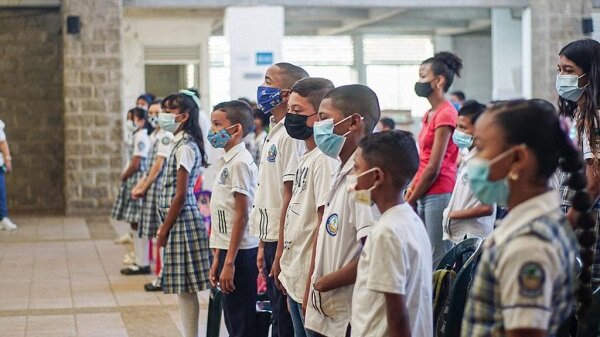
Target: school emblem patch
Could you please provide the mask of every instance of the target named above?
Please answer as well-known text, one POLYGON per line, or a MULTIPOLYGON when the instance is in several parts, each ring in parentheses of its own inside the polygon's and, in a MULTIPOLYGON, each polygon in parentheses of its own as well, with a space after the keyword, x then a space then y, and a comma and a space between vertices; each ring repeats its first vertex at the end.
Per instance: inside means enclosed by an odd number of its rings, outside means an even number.
POLYGON ((338 232, 339 221, 339 217, 337 213, 335 213, 330 215, 327 219, 325 226, 327 233, 331 236, 336 236, 338 232))
POLYGON ((169 144, 171 141, 170 137, 166 136, 164 137, 163 137, 161 141, 163 145, 169 145, 169 144))
POLYGON ((267 156, 267 161, 271 162, 271 163, 275 162, 275 160, 277 156, 277 148, 275 144, 272 144, 268 151, 267 156))
POLYGON ((542 295, 543 287, 545 280, 545 273, 542 267, 538 263, 534 262, 528 262, 523 265, 519 271, 519 279, 520 295, 527 297, 537 297, 542 295))
POLYGON ((145 149, 146 145, 144 142, 139 142, 137 146, 139 151, 143 151, 145 149))
POLYGON ((228 173, 228 169, 226 168, 224 168, 221 172, 219 181, 221 185, 225 183, 227 179, 229 174, 228 173))

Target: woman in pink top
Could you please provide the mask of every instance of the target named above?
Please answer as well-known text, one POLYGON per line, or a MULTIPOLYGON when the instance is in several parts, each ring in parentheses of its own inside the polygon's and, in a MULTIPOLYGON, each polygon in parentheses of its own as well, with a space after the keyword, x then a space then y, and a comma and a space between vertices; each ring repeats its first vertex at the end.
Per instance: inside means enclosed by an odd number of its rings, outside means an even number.
POLYGON ((424 116, 418 139, 420 154, 420 163, 418 171, 406 193, 406 200, 417 209, 427 228, 433 251, 433 264, 434 270, 445 253, 451 248, 451 243, 442 239, 442 225, 443 211, 448 205, 456 179, 458 147, 450 140, 456 126, 457 112, 451 102, 445 98, 445 94, 452 84, 455 76, 459 76, 462 68, 462 60, 450 52, 441 52, 422 62, 419 71, 420 80, 415 84, 415 91, 418 96, 427 98, 432 107, 424 116))

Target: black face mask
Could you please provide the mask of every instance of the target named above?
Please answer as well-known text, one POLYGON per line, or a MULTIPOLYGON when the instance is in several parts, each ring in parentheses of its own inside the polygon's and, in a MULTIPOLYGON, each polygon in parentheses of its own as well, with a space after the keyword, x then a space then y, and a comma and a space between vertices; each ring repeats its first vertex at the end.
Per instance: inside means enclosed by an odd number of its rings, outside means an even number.
POLYGON ((300 140, 305 140, 309 138, 313 135, 313 128, 306 125, 307 119, 315 114, 309 116, 289 113, 287 113, 284 123, 287 132, 292 138, 300 140))
POLYGON ((430 96, 433 92, 434 91, 432 87, 430 82, 424 82, 426 83, 420 82, 416 82, 415 85, 414 89, 417 96, 426 98, 430 96))

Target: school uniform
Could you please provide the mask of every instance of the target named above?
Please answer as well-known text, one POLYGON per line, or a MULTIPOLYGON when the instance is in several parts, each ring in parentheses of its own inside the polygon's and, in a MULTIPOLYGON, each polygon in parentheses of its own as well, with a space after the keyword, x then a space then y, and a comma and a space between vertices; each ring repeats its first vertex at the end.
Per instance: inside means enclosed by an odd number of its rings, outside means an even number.
MULTIPOLYGON (((304 142, 291 138, 285 129, 283 119, 277 123, 271 117, 271 129, 264 142, 261 157, 256 194, 250 215, 250 233, 264 242, 264 252, 265 274, 269 275, 275 258, 283 203, 284 182, 293 181, 298 163, 298 159, 305 150, 304 142)), ((293 328, 285 297, 276 287, 274 281, 271 277, 267 277, 267 291, 273 310, 273 337, 282 337, 293 334, 293 328)))
POLYGON ((352 299, 352 336, 366 337, 389 336, 389 329, 385 293, 404 295, 410 325, 411 337, 433 337, 432 290, 432 260, 431 247, 425 227, 421 220, 409 205, 405 203, 391 208, 382 214, 380 220, 372 227, 361 254, 358 266, 356 283, 352 299))
MULTIPOLYGON (((219 265, 217 275, 221 273, 230 244, 231 234, 233 230, 233 221, 236 215, 234 193, 241 193, 249 198, 249 213, 256 186, 257 169, 250 152, 246 148, 242 141, 229 150, 217 163, 217 178, 213 186, 211 201, 212 230, 210 240, 210 248, 218 249, 219 259, 219 265)), ((258 274, 256 263, 258 240, 250 235, 247 223, 235 262, 234 284, 236 288, 231 294, 223 294, 222 299, 225 322, 230 336, 254 336, 256 332, 256 296, 257 290, 256 281, 258 274)))
POLYGON ((477 151, 474 149, 463 155, 463 160, 458 170, 458 174, 455 186, 448 206, 443 213, 443 240, 449 240, 456 244, 461 242, 465 238, 477 237, 484 238, 488 237, 492 231, 496 217, 496 204, 490 205, 493 209, 493 213, 489 216, 467 219, 449 219, 448 214, 453 211, 469 209, 483 205, 480 200, 476 198, 469 185, 468 174, 466 167, 467 163, 476 156, 477 151))
POLYGON ((356 177, 353 171, 355 152, 336 175, 324 211, 323 219, 319 227, 315 259, 314 271, 311 277, 311 285, 305 320, 305 328, 327 336, 345 336, 351 318, 353 285, 348 286, 324 292, 320 292, 314 289, 314 284, 320 277, 338 270, 359 256, 362 249, 361 239, 365 238, 375 217, 372 208, 366 205, 356 203, 349 189, 350 186, 356 184, 356 177))
POLYGON ((137 171, 121 184, 120 190, 112 210, 112 217, 117 220, 122 220, 131 223, 139 223, 141 217, 142 205, 142 200, 133 200, 131 196, 132 190, 148 169, 148 155, 150 147, 150 140, 146 128, 141 128, 134 133, 133 140, 133 157, 137 156, 141 158, 140 165, 137 171))
POLYGON ((465 309, 462 326, 462 336, 506 336, 507 330, 522 329, 537 329, 547 331, 548 336, 555 336, 560 325, 569 318, 575 307, 574 292, 576 282, 575 269, 577 246, 574 234, 559 206, 559 194, 555 191, 550 191, 520 204, 509 212, 507 217, 499 222, 497 227, 484 243, 481 257, 465 309))
POLYGON ((163 178, 163 173, 166 166, 166 160, 170 155, 174 145, 174 134, 161 129, 157 129, 151 136, 151 141, 152 145, 149 160, 149 166, 153 165, 157 158, 164 158, 165 161, 156 179, 148 189, 142 203, 142 212, 139 230, 139 236, 145 238, 151 239, 155 237, 159 226, 162 222, 159 215, 158 206, 158 200, 162 186, 163 178))
POLYGON ((201 168, 201 153, 197 144, 191 136, 182 131, 173 137, 175 144, 166 164, 162 189, 159 200, 159 210, 162 223, 165 218, 176 192, 177 176, 177 171, 181 168, 185 169, 189 174, 187 193, 183 207, 168 235, 167 243, 164 249, 162 275, 160 285, 165 293, 175 293, 179 294, 202 291, 210 287, 208 276, 210 268, 210 252, 208 246, 208 237, 202 216, 199 211, 193 189, 201 168))
POLYGON ((280 261, 281 271, 279 278, 289 297, 294 303, 290 303, 290 310, 297 309, 291 313, 295 326, 303 327, 302 321, 295 321, 295 313, 300 313, 299 307, 303 300, 307 280, 310 276, 309 273, 312 250, 313 234, 318 225, 318 209, 326 204, 333 180, 333 175, 339 166, 339 162, 327 156, 317 148, 300 156, 294 180, 293 192, 286 215, 286 220, 284 230, 284 250, 280 261))

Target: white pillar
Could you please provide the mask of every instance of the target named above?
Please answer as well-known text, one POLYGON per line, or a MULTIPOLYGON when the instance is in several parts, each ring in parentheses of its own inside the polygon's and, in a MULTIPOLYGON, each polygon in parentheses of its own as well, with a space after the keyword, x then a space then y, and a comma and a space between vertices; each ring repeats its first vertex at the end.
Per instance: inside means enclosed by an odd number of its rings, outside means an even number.
POLYGON ((229 45, 230 53, 230 93, 233 100, 242 97, 247 97, 255 101, 257 87, 263 82, 265 71, 272 64, 281 61, 281 44, 285 31, 285 25, 284 8, 279 6, 267 7, 259 6, 255 7, 227 7, 225 14, 224 33, 229 45))
POLYGON ((434 37, 434 48, 435 52, 448 51, 452 52, 454 49, 454 45, 452 36, 448 36, 436 35, 434 37))
POLYGON ((498 100, 518 98, 522 98, 522 74, 523 70, 522 57, 522 26, 520 18, 513 18, 510 9, 492 9, 492 76, 493 80, 492 93, 492 99, 498 100))
POLYGON ((522 73, 522 96, 528 99, 532 98, 532 36, 531 13, 531 8, 526 8, 523 13, 522 18, 522 66, 523 64, 522 73))

